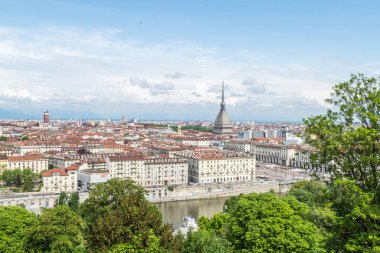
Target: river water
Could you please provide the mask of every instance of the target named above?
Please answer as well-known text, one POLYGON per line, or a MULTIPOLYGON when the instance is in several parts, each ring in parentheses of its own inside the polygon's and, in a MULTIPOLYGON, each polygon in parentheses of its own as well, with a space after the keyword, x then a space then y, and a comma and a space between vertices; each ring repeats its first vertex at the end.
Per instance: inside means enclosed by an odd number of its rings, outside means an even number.
POLYGON ((156 204, 161 212, 163 217, 163 222, 171 224, 175 228, 179 226, 182 222, 184 216, 191 216, 197 219, 202 216, 207 216, 205 217, 211 218, 214 214, 222 212, 224 203, 229 197, 224 198, 202 199, 198 200, 178 201, 173 202, 157 203, 156 204))

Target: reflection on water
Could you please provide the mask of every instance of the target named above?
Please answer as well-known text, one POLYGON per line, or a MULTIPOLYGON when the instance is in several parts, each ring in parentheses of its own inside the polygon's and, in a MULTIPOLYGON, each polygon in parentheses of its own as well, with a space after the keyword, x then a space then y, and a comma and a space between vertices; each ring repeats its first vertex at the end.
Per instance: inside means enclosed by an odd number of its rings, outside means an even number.
POLYGON ((160 210, 162 214, 164 223, 171 223, 173 227, 178 227, 182 222, 182 217, 190 215, 197 219, 202 216, 205 216, 211 218, 214 214, 222 212, 224 203, 228 197, 224 197, 226 198, 208 199, 194 200, 184 201, 180 201, 161 203, 156 204, 160 210))

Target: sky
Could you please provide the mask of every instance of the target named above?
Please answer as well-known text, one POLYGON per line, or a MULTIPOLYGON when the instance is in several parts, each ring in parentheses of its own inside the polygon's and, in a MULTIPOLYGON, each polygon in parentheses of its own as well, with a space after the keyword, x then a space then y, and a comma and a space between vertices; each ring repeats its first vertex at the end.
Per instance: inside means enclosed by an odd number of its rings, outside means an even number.
POLYGON ((119 119, 123 116, 130 118, 168 120, 214 120, 220 107, 221 85, 224 81, 227 110, 232 120, 279 121, 299 121, 308 116, 324 113, 329 106, 323 101, 328 98, 333 86, 350 78, 350 74, 361 73, 376 77, 380 76, 380 20, 378 16, 380 1, 300 0, 270 0, 264 1, 244 0, 132 1, 86 1, 42 0, 36 1, 0 0, 0 118, 41 118, 43 111, 50 110, 52 119, 103 118, 119 119))

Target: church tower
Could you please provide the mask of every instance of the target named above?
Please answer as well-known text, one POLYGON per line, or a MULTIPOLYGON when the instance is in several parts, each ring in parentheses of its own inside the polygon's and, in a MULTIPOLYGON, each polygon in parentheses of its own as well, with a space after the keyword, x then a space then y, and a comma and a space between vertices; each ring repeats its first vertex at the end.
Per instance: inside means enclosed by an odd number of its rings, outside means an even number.
POLYGON ((226 110, 226 104, 224 100, 224 82, 222 85, 222 100, 220 106, 220 110, 215 120, 214 124, 213 133, 218 134, 232 134, 232 124, 226 110))

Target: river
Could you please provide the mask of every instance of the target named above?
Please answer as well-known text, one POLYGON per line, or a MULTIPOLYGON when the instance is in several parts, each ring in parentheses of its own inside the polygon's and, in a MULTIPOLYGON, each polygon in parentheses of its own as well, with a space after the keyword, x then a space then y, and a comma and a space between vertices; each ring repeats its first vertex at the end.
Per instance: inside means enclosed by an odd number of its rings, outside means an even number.
POLYGON ((198 200, 178 201, 173 202, 155 203, 158 207, 162 214, 164 223, 170 223, 175 228, 179 226, 182 222, 183 216, 191 216, 197 219, 202 216, 207 216, 205 217, 211 218, 214 214, 222 212, 224 203, 229 197, 222 198, 202 199, 198 200))

